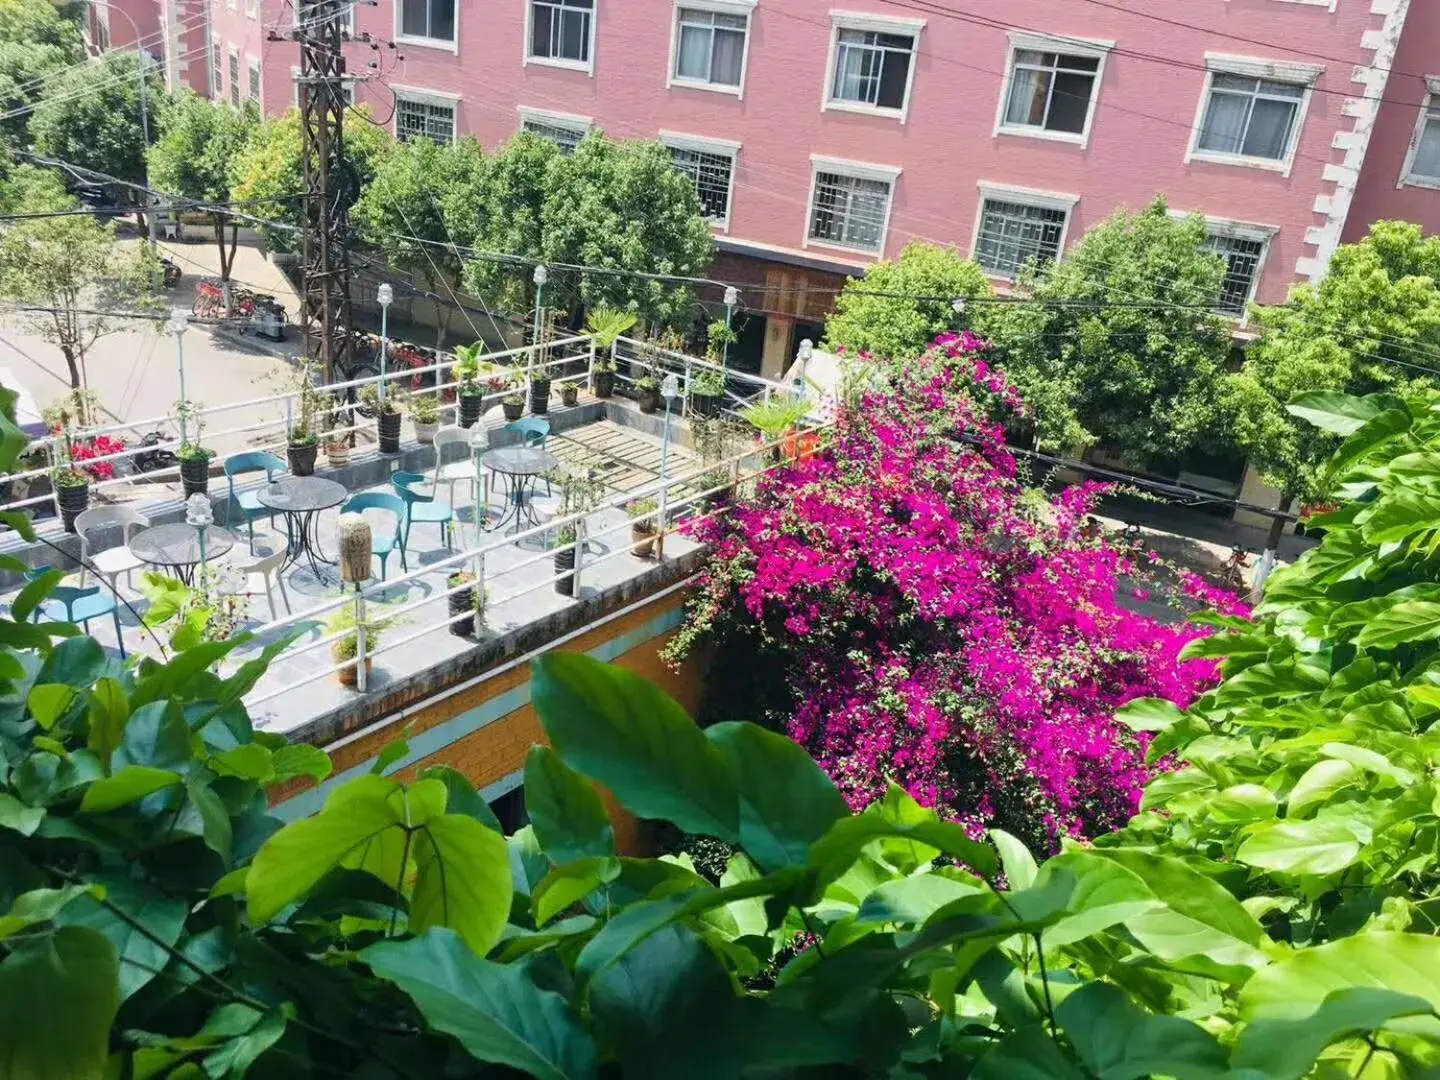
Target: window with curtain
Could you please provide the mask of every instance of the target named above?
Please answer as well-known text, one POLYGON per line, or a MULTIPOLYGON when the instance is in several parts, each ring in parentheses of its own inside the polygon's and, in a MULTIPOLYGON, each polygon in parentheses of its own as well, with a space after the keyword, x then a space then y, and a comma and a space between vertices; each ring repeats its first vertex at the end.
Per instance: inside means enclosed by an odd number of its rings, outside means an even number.
POLYGON ((238 54, 232 52, 228 59, 229 95, 230 102, 233 106, 238 108, 241 102, 241 91, 239 59, 238 54))
POLYGON ((674 78, 678 80, 730 87, 740 87, 749 16, 681 7, 677 12, 677 40, 674 78))
POLYGON ((1023 204, 1007 200, 986 198, 983 203, 974 259, 992 276, 1014 279, 1028 260, 1034 258, 1042 262, 1050 262, 1058 258, 1068 212, 1059 208, 1023 204))
POLYGON ((415 138, 427 138, 439 146, 448 145, 455 140, 455 109, 453 105, 446 105, 424 100, 412 99, 396 95, 395 128, 397 141, 408 141, 415 138))
POLYGON ((886 181, 870 179, 829 172, 818 172, 815 177, 808 235, 810 240, 877 253, 881 250, 892 192, 892 184, 886 181))
POLYGON ((676 168, 694 183, 704 216, 723 226, 728 220, 730 193, 734 161, 733 154, 703 151, 672 145, 669 149, 676 168))
POLYGON ((1011 77, 1004 115, 1004 126, 1035 128, 1048 131, 1077 134, 1084 133, 1100 62, 1099 58, 1023 49, 1017 49, 1014 54, 1011 77))
POLYGON ((1221 255, 1226 260, 1226 272, 1222 281, 1219 302, 1215 310, 1228 315, 1243 316, 1253 293, 1265 248, 1264 241, 1215 233, 1210 233, 1201 248, 1221 255))
POLYGON ((455 0, 401 0, 401 32, 403 36, 453 42, 455 38, 455 0))
POLYGON ((837 31, 833 77, 829 100, 898 111, 904 108, 916 39, 911 35, 842 28, 837 31))
POLYGON ((1407 176, 1427 183, 1440 184, 1440 95, 1431 92, 1424 104, 1407 176))
POLYGON ((222 83, 221 50, 219 44, 212 44, 211 49, 209 71, 209 81, 210 97, 214 100, 218 100, 222 94, 222 83))
POLYGON ((248 65, 249 97, 258 103, 261 98, 261 69, 259 61, 251 59, 248 65))
POLYGON ((529 56, 535 59, 558 60, 586 64, 590 63, 590 39, 594 0, 530 0, 531 24, 529 56))
POLYGON ((1304 85, 1220 72, 1212 74, 1207 101, 1196 146, 1202 151, 1281 161, 1285 159, 1290 149, 1306 89, 1304 85))

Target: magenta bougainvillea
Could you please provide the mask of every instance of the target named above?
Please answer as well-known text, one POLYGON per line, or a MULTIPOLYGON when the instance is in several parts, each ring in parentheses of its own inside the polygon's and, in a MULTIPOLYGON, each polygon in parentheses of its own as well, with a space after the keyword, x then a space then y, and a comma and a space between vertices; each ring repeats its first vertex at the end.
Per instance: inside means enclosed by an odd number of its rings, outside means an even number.
MULTIPOLYGON (((987 366, 976 338, 940 338, 929 354, 890 370, 890 387, 840 411, 829 447, 762 480, 754 493, 698 529, 715 550, 670 656, 677 660, 702 640, 742 641, 760 665, 780 665, 788 700, 771 702, 779 723, 829 771, 853 807, 869 803, 893 778, 918 799, 975 828, 1000 826, 1045 849, 1064 835, 1091 835, 1121 825, 1134 811, 1147 774, 1141 739, 1113 718, 1116 707, 1139 696, 1162 696, 1184 707, 1216 678, 1213 661, 1179 659, 1184 644, 1207 631, 1190 624, 1164 625, 1121 606, 1142 572, 1086 520, 1101 488, 1073 487, 1050 499, 1022 482, 998 421, 1023 408, 1003 374, 987 366)), ((1202 605, 1244 609, 1197 578, 1182 584, 1202 605)))

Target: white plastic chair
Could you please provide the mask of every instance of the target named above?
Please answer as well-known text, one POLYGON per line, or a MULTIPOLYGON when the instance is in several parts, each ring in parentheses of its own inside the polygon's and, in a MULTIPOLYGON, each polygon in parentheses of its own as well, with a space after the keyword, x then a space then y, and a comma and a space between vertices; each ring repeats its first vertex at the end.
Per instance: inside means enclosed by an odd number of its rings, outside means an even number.
POLYGON ((437 489, 442 484, 448 484, 450 491, 450 506, 456 505, 455 488, 457 483, 469 484, 473 501, 476 494, 478 480, 476 466, 470 447, 473 430, 447 426, 437 431, 434 440, 436 463, 434 474, 434 485, 437 489), (464 450, 464 456, 445 463, 445 447, 459 444, 464 450))
POLYGON ((131 552, 128 546, 135 530, 149 527, 150 521, 148 517, 128 506, 90 508, 77 516, 75 524, 81 548, 80 588, 85 586, 88 569, 92 567, 108 584, 112 592, 118 588, 118 577, 124 573, 128 586, 134 591, 133 570, 146 565, 131 552), (122 528, 122 542, 120 546, 91 554, 87 532, 115 527, 122 528))
POLYGON ((292 610, 283 581, 282 568, 288 552, 281 546, 278 550, 257 559, 237 562, 235 568, 246 575, 245 589, 249 593, 251 579, 258 577, 266 595, 270 608, 272 620, 278 619, 278 610, 275 603, 273 589, 278 588, 288 615, 292 610))

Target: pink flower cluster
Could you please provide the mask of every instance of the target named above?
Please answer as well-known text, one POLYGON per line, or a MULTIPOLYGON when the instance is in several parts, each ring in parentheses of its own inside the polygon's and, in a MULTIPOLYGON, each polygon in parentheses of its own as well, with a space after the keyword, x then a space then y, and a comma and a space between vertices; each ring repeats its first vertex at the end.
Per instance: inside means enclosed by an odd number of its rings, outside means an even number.
MULTIPOLYGON (((1091 835, 1118 826, 1134 812, 1147 774, 1140 740, 1112 717, 1117 706, 1139 696, 1162 696, 1184 707, 1214 681, 1211 660, 1180 661, 1178 653, 1203 627, 1161 624, 1121 607, 1134 566, 1086 521, 1101 487, 1073 487, 1048 500, 1019 482, 1014 458, 1004 448, 997 413, 1020 405, 1004 375, 985 364, 978 339, 952 335, 890 375, 894 391, 871 396, 841 415, 830 447, 763 480, 754 496, 699 530, 715 553, 671 656, 675 658, 703 638, 743 643, 766 672, 782 676, 789 700, 768 702, 781 725, 814 755, 855 808, 871 802, 893 778, 919 800, 974 828, 1002 826, 1044 850, 1064 835, 1091 835)), ((1234 599, 1206 585, 1199 599, 1234 611, 1234 599)))
POLYGON ((72 442, 70 451, 72 460, 76 466, 82 468, 94 481, 105 481, 113 478, 115 474, 115 465, 113 461, 102 461, 86 466, 84 462, 118 453, 125 449, 125 441, 106 435, 100 435, 86 440, 76 440, 72 442))

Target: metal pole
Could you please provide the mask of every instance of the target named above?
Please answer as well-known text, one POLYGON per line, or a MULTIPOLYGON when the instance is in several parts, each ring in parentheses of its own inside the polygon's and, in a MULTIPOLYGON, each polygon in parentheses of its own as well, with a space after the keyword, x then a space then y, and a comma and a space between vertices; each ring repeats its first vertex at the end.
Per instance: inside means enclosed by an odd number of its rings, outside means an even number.
POLYGON ((182 450, 187 446, 187 436, 188 400, 186 396, 184 359, 183 354, 183 337, 188 327, 188 314, 178 309, 173 311, 167 327, 175 337, 177 348, 177 367, 180 408, 179 422, 180 434, 180 445, 182 450))
POLYGON ((671 412, 673 399, 680 393, 674 373, 667 375, 662 385, 661 392, 665 402, 665 412, 662 439, 662 450, 660 466, 660 487, 658 505, 657 540, 656 544, 657 560, 664 560, 664 541, 666 533, 668 493, 668 451, 671 433, 671 412))
POLYGON ((734 308, 738 301, 738 290, 733 286, 727 286, 724 295, 724 302, 726 309, 726 315, 725 322, 727 334, 723 349, 722 364, 728 370, 728 354, 730 345, 729 334, 731 328, 734 308))
POLYGON ((527 366, 527 380, 533 376, 533 368, 540 341, 541 333, 543 305, 543 290, 548 278, 548 271, 545 265, 541 264, 536 266, 533 275, 533 280, 536 287, 536 300, 534 316, 534 327, 532 345, 527 366))
POLYGON ((354 584, 355 592, 356 654, 356 687, 359 692, 367 692, 367 647, 365 617, 365 599, 360 582, 354 584))
POLYGON ((581 591, 581 569, 587 534, 586 521, 582 516, 576 523, 576 538, 574 546, 574 568, 572 576, 572 598, 579 600, 581 591))
POLYGON ((385 401, 386 393, 386 368, 388 356, 388 308, 393 300, 393 290, 389 283, 379 285, 377 292, 377 300, 381 307, 382 317, 382 325, 380 341, 379 364, 379 372, 380 376, 378 394, 378 399, 382 405, 385 401))

